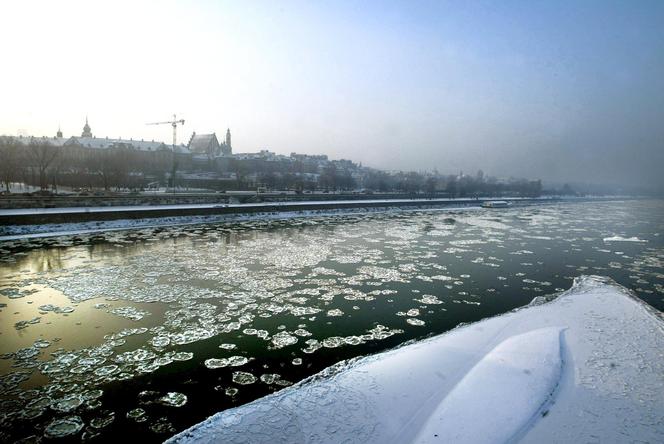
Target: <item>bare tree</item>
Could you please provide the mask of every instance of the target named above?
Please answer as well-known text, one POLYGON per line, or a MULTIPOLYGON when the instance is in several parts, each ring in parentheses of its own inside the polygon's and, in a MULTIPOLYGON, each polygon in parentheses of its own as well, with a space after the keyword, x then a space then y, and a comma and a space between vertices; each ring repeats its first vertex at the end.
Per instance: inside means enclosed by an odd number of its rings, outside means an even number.
POLYGON ((437 181, 435 177, 430 177, 426 179, 425 186, 426 191, 429 195, 433 196, 436 190, 437 185, 437 181))
POLYGON ((20 176, 20 166, 19 151, 16 141, 12 138, 1 137, 0 140, 0 182, 4 183, 7 194, 10 192, 10 184, 16 181, 20 176))
POLYGON ((70 168, 72 161, 72 156, 65 151, 61 149, 57 157, 55 158, 50 167, 50 171, 52 179, 52 186, 53 190, 57 193, 58 184, 60 183, 60 177, 63 170, 66 174, 67 169, 70 168))
POLYGON ((39 180, 39 185, 41 190, 46 190, 48 187, 47 173, 49 168, 58 157, 61 151, 60 148, 54 146, 47 141, 32 139, 29 144, 27 152, 32 167, 37 169, 39 180))
POLYGON ((125 148, 119 148, 121 149, 116 149, 109 155, 107 161, 109 162, 108 169, 110 177, 110 182, 117 188, 128 187, 128 181, 129 175, 132 169, 133 157, 133 150, 125 148))
POLYGON ((230 166, 231 171, 235 172, 236 178, 237 188, 242 189, 244 184, 244 180, 248 170, 244 162, 238 159, 231 159, 230 166))
POLYGON ((98 150, 92 153, 86 160, 86 167, 88 172, 99 175, 100 179, 101 179, 104 190, 109 190, 111 185, 112 167, 111 165, 112 149, 105 149, 103 150, 98 150))
POLYGON ((113 187, 118 189, 124 187, 129 187, 129 183, 130 175, 135 169, 136 158, 134 150, 124 147, 115 147, 111 148, 96 150, 85 160, 85 165, 87 172, 98 175, 105 190, 108 191, 113 187))

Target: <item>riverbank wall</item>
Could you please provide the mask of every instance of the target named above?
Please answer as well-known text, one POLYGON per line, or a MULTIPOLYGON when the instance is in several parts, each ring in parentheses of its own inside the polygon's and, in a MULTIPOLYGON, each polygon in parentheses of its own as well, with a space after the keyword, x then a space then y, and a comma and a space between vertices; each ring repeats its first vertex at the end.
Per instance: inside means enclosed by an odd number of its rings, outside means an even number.
MULTIPOLYGON (((342 210, 349 210, 367 208, 422 208, 422 209, 454 206, 458 207, 479 206, 488 199, 407 199, 355 200, 255 203, 241 204, 199 204, 132 206, 86 207, 36 208, 6 209, 0 210, 0 226, 16 225, 77 223, 81 222, 143 219, 186 216, 201 216, 266 213, 342 210)), ((537 203, 548 203, 558 201, 551 198, 508 198, 512 205, 521 205, 537 203)))

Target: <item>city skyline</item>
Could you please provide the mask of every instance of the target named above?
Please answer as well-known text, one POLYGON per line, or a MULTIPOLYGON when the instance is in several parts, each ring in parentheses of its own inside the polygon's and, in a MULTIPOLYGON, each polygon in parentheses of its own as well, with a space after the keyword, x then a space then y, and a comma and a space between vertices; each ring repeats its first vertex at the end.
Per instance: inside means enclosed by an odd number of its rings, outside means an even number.
POLYGON ((383 169, 459 171, 481 168, 496 175, 593 182, 664 186, 658 170, 663 160, 664 130, 660 128, 664 112, 662 5, 654 1, 625 4, 610 2, 531 4, 513 2, 497 5, 481 2, 464 5, 436 2, 307 3, 301 2, 235 4, 228 2, 153 2, 88 3, 74 2, 5 4, 0 7, 4 17, 13 17, 0 33, 9 44, 3 54, 16 68, 3 72, 4 105, 0 108, 0 134, 54 135, 59 126, 66 135, 77 135, 87 114, 97 136, 170 141, 170 128, 145 126, 149 122, 166 120, 174 113, 186 120, 177 137, 184 144, 193 131, 222 133, 229 126, 238 134, 237 151, 255 151, 265 148, 284 155, 293 151, 349 159, 383 169))

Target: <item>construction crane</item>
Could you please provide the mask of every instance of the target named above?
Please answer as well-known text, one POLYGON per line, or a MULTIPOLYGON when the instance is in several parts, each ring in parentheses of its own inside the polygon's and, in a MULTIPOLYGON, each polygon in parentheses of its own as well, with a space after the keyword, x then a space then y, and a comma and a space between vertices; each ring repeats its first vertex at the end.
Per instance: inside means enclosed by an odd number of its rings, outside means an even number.
POLYGON ((147 125, 156 125, 169 124, 172 126, 173 130, 173 148, 174 150, 177 143, 177 126, 180 125, 184 125, 185 121, 182 119, 178 120, 175 114, 173 116, 173 120, 171 121, 157 122, 151 123, 147 123, 147 125))
POLYGON ((170 124, 173 129, 172 161, 171 175, 169 180, 170 184, 169 183, 170 187, 174 189, 176 185, 176 173, 178 166, 178 162, 176 154, 177 134, 177 125, 184 125, 185 121, 182 119, 178 120, 175 114, 173 116, 173 120, 171 121, 149 123, 146 125, 155 125, 170 124))

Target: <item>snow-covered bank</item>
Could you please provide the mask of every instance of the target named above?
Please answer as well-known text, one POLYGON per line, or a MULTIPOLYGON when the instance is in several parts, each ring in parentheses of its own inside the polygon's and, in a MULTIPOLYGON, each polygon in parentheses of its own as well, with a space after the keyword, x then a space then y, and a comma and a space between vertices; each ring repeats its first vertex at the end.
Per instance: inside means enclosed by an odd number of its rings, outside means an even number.
POLYGON ((551 302, 536 305, 459 328, 445 334, 384 353, 336 366, 295 386, 240 407, 221 412, 170 439, 172 443, 250 442, 255 443, 345 442, 380 443, 429 442, 664 442, 664 321, 661 314, 629 294, 623 287, 598 277, 584 277, 576 280, 573 287, 551 302))
MULTIPOLYGON (((0 209, 0 242, 36 238, 50 237, 144 228, 253 220, 286 219, 302 217, 381 212, 438 211, 479 208, 486 199, 479 200, 474 198, 457 198, 453 199, 414 199, 327 201, 271 202, 240 204, 196 204, 136 206, 34 208, 0 209)), ((550 198, 504 198, 516 206, 542 205, 551 204, 563 200, 550 198)), ((568 202, 580 202, 582 199, 564 199, 568 202)), ((605 242, 611 242, 614 238, 606 238, 605 242)), ((600 199, 585 199, 593 202, 600 199)))
POLYGON ((82 222, 0 226, 0 242, 6 241, 87 234, 103 232, 160 227, 192 225, 210 223, 237 222, 255 220, 285 220, 297 218, 318 217, 393 212, 410 212, 423 210, 436 211, 479 210, 481 206, 459 206, 451 205, 442 207, 382 207, 350 208, 273 212, 238 213, 234 214, 218 215, 179 216, 82 222))
MULTIPOLYGON (((346 200, 315 200, 268 202, 240 203, 236 204, 230 203, 184 204, 156 205, 95 206, 43 208, 24 208, 0 209, 0 216, 4 217, 34 215, 95 213, 140 212, 158 212, 168 210, 193 210, 228 209, 238 209, 242 211, 252 209, 290 207, 309 209, 314 209, 318 207, 340 207, 349 206, 360 207, 364 205, 397 206, 408 204, 428 206, 443 204, 480 204, 485 201, 496 200, 493 198, 406 198, 402 199, 368 199, 346 200)), ((523 202, 550 202, 560 200, 556 198, 540 197, 529 198, 525 197, 506 197, 500 199, 514 203, 523 202)))

